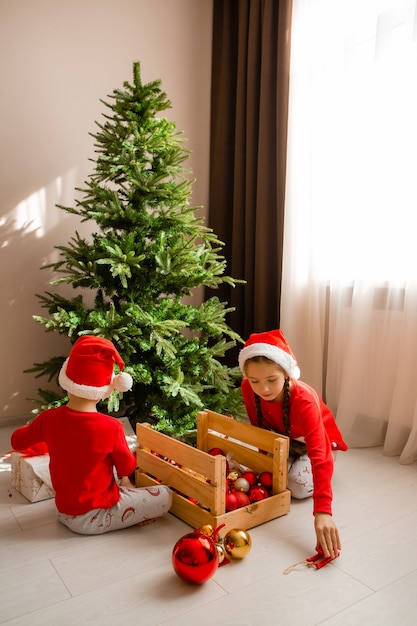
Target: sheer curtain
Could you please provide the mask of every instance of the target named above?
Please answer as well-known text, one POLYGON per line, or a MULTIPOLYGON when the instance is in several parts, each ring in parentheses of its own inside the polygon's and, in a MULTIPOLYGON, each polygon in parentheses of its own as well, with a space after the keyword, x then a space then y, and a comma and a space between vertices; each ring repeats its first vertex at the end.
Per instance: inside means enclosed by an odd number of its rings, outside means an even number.
POLYGON ((294 0, 293 9, 290 84, 287 176, 281 315, 281 326, 287 335, 300 363, 302 378, 320 390, 334 413, 350 446, 383 445, 384 454, 398 456, 401 463, 411 463, 417 459, 417 41, 416 0, 294 0))

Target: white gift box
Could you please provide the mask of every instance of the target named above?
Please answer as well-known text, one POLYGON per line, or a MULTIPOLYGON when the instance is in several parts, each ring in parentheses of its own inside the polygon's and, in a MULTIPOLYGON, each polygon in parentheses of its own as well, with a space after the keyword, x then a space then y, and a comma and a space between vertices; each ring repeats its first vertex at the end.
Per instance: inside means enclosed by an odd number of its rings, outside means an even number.
POLYGON ((49 467, 49 454, 34 456, 25 456, 17 452, 11 452, 11 483, 14 488, 31 502, 37 502, 48 499, 53 498, 55 494, 51 483, 49 467))
MULTIPOLYGON (((49 466, 49 462, 50 458, 48 454, 33 456, 25 456, 17 452, 11 452, 11 483, 14 488, 32 503, 54 498, 55 493, 52 487, 49 466)), ((136 449, 137 445, 136 437, 128 419, 128 418, 119 418, 123 426, 129 448, 133 453, 136 449)))

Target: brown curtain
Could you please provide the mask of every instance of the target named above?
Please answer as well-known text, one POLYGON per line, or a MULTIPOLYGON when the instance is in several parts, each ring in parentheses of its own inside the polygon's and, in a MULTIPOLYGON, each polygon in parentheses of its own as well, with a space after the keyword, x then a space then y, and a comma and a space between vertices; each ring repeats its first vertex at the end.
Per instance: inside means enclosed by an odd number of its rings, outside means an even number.
POLYGON ((245 339, 251 333, 279 327, 286 158, 290 38, 292 0, 214 0, 213 25, 210 182, 209 194, 208 224, 225 245, 222 252, 227 261, 227 274, 247 281, 246 285, 233 288, 226 285, 207 295, 217 295, 236 309, 228 319, 229 325, 245 339))

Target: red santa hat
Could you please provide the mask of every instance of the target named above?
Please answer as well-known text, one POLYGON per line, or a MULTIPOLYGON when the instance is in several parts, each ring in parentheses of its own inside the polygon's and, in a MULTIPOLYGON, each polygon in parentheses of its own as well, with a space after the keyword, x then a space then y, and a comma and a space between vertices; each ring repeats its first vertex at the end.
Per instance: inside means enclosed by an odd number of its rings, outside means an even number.
POLYGON ((295 357, 290 347, 281 330, 274 330, 266 332, 251 334, 239 354, 239 366, 243 374, 246 361, 251 358, 261 356, 265 357, 279 365, 290 377, 297 379, 300 377, 300 371, 295 357))
POLYGON ((62 388, 73 395, 82 398, 97 401, 109 397, 114 390, 121 392, 128 391, 133 386, 133 380, 129 373, 123 372, 124 362, 112 342, 104 338, 92 336, 81 336, 74 344, 69 356, 64 363, 59 374, 59 383, 62 388), (115 362, 120 370, 120 374, 115 374, 114 369, 115 362))

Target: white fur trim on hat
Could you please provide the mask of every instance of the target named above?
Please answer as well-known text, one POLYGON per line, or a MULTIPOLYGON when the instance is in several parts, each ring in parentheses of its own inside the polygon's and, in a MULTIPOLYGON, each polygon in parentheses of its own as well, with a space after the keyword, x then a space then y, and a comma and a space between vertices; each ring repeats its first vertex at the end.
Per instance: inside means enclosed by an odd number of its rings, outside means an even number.
POLYGON ((266 343, 252 343, 242 349, 239 354, 239 366, 243 374, 244 374, 245 361, 254 357, 262 356, 269 359, 277 364, 292 378, 298 379, 300 376, 300 370, 295 360, 292 355, 276 346, 266 343))

